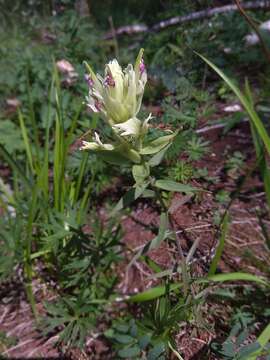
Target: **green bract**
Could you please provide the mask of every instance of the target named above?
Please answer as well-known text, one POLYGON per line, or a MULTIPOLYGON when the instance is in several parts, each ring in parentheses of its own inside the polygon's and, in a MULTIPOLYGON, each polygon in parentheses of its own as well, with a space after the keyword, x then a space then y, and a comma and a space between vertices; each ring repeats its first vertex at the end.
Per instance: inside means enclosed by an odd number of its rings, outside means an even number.
POLYGON ((140 109, 145 85, 147 81, 147 76, 142 57, 143 53, 142 48, 137 58, 135 65, 130 64, 123 70, 116 59, 109 62, 105 67, 104 78, 98 74, 96 75, 87 63, 89 74, 87 77, 89 88, 89 93, 86 99, 87 101, 87 105, 92 111, 101 113, 106 120, 112 125, 123 123, 133 120, 136 122, 136 116, 140 109))
POLYGON ((152 117, 151 113, 145 120, 141 121, 137 116, 140 110, 145 86, 147 79, 146 70, 143 59, 143 49, 141 49, 138 55, 134 66, 130 64, 123 70, 116 59, 112 60, 105 66, 104 77, 94 73, 90 66, 86 64, 88 71, 86 78, 89 89, 88 96, 86 97, 87 105, 92 111, 100 114, 103 119, 110 127, 115 138, 112 143, 102 143, 99 136, 96 132, 91 142, 83 141, 81 150, 89 150, 98 154, 99 157, 109 162, 116 164, 123 164, 128 162, 132 164, 137 164, 133 168, 133 176, 136 183, 141 183, 150 176, 150 172, 147 157, 161 151, 171 143, 175 137, 176 133, 163 136, 149 142, 146 138, 149 126, 148 124, 152 117))

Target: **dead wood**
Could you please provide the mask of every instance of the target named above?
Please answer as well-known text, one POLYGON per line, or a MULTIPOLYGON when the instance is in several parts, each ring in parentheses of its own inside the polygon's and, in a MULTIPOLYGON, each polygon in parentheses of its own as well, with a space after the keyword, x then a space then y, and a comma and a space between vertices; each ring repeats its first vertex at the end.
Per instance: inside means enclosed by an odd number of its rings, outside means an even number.
MULTIPOLYGON (((159 22, 150 27, 144 24, 139 24, 123 26, 116 29, 114 33, 110 32, 105 35, 105 39, 110 39, 117 35, 131 35, 140 33, 151 32, 157 32, 162 30, 165 28, 172 26, 183 24, 183 23, 202 19, 211 17, 215 15, 235 11, 239 10, 238 9, 237 5, 233 4, 234 5, 226 5, 214 8, 210 8, 203 10, 191 13, 187 15, 173 17, 169 19, 159 22)), ((262 0, 260 1, 250 1, 242 4, 242 8, 247 10, 270 9, 270 0, 262 0)))

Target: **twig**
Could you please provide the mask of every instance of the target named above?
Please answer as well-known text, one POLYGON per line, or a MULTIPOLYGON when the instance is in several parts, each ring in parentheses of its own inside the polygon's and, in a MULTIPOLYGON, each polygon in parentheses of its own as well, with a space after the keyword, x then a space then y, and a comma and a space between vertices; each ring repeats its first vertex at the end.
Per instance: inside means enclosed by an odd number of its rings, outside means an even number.
POLYGON ((28 339, 8 349, 1 354, 2 355, 6 355, 17 349, 22 347, 29 343, 34 342, 37 340, 35 339, 28 339))
MULTIPOLYGON (((211 17, 215 15, 234 11, 238 10, 237 5, 225 5, 219 7, 211 8, 191 13, 187 15, 182 16, 178 16, 162 21, 150 27, 144 24, 139 24, 124 26, 118 28, 113 32, 111 31, 105 35, 105 39, 110 39, 117 35, 125 35, 123 34, 131 35, 140 33, 151 32, 156 32, 168 27, 178 25, 183 23, 202 19, 211 17)), ((270 0, 265 0, 263 1, 250 1, 243 4, 242 8, 247 10, 266 9, 270 8, 270 0)))
POLYGON ((35 354, 40 353, 41 349, 42 349, 47 346, 52 344, 53 342, 53 344, 59 339, 59 335, 56 335, 50 338, 44 343, 39 346, 31 351, 32 352, 28 353, 28 358, 30 358, 35 354))
POLYGON ((119 50, 117 38, 117 34, 115 29, 113 20, 112 16, 109 16, 108 20, 110 25, 111 31, 112 36, 115 50, 115 54, 116 58, 119 58, 119 50))
MULTIPOLYGON (((172 26, 178 24, 195 20, 199 20, 203 18, 207 18, 219 14, 234 11, 238 9, 236 5, 227 5, 223 6, 204 10, 192 13, 188 15, 181 16, 177 16, 167 20, 161 22, 153 26, 152 29, 154 31, 159 31, 166 27, 172 26)), ((244 9, 255 9, 270 8, 270 0, 266 0, 264 1, 254 1, 246 2, 243 6, 244 9)))
MULTIPOLYGON (((221 123, 223 124, 217 124, 209 126, 204 127, 200 129, 197 129, 195 132, 198 134, 206 133, 206 132, 214 130, 224 128, 227 124, 225 123, 221 123)), ((247 122, 249 121, 248 119, 244 119, 240 122, 247 122)))

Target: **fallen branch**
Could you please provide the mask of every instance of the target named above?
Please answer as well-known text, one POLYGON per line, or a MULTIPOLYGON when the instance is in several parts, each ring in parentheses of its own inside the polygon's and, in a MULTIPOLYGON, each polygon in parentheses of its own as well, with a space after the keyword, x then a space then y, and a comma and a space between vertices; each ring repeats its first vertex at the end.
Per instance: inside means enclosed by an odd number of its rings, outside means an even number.
MULTIPOLYGON (((168 27, 177 25, 192 21, 211 17, 215 15, 239 10, 235 4, 233 5, 225 5, 220 7, 216 7, 211 9, 207 9, 199 11, 186 15, 182 16, 178 16, 162 21, 150 27, 146 25, 142 24, 131 25, 120 27, 113 32, 110 32, 105 35, 105 39, 110 39, 117 35, 125 35, 123 34, 131 35, 140 33, 151 32, 156 32, 168 27)), ((246 10, 266 9, 270 9, 270 0, 263 0, 259 1, 250 1, 242 4, 242 8, 246 10)))

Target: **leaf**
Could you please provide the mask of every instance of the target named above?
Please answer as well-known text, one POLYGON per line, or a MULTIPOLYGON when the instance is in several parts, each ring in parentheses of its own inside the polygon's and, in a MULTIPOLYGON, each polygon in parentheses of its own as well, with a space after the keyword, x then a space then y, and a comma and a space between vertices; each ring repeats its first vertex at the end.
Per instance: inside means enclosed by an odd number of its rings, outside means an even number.
POLYGON ((126 324, 117 324, 116 329, 116 330, 120 332, 125 333, 129 330, 129 326, 126 324))
POLYGON ((138 339, 138 342, 141 350, 144 350, 150 342, 151 338, 151 336, 147 334, 143 336, 138 339))
POLYGON ((263 285, 270 286, 268 282, 263 278, 258 276, 247 273, 237 272, 233 272, 235 273, 229 273, 213 275, 207 277, 208 280, 216 282, 236 281, 250 281, 258 283, 263 285))
POLYGON ((32 173, 34 174, 33 158, 32 153, 32 147, 25 124, 21 111, 19 109, 18 113, 19 121, 21 129, 21 133, 23 138, 24 143, 29 165, 32 173))
POLYGON ((266 344, 267 344, 270 339, 270 322, 267 326, 259 336, 257 340, 263 348, 266 344))
MULTIPOLYGON (((145 291, 129 297, 128 300, 128 302, 143 302, 152 300, 164 295, 165 294, 167 290, 166 286, 156 286, 145 291)), ((170 291, 174 291, 182 287, 182 283, 176 283, 170 285, 170 291)))
POLYGON ((114 151, 99 151, 98 154, 98 156, 104 160, 104 161, 114 165, 125 165, 130 164, 130 160, 122 154, 118 152, 114 151))
MULTIPOLYGON (((263 144, 254 124, 251 121, 251 130, 252 136, 257 158, 257 160, 259 163, 260 172, 264 182, 264 185, 268 206, 270 209, 270 168, 267 161, 265 151, 263 144)), ((253 109, 254 109, 254 104, 251 92, 249 85, 249 84, 246 80, 245 84, 245 88, 247 97, 253 109)), ((267 240, 267 236, 266 234, 266 238, 267 240)))
POLYGON ((152 157, 148 162, 148 163, 150 167, 154 167, 160 164, 162 161, 168 149, 170 148, 171 144, 171 143, 168 145, 152 157))
POLYGON ((252 343, 240 348, 239 351, 237 360, 248 360, 253 358, 250 356, 262 348, 258 342, 253 342, 255 343, 252 343))
POLYGON ((153 349, 148 353, 147 360, 154 360, 158 359, 159 356, 165 351, 165 347, 164 343, 160 343, 156 345, 155 345, 153 349))
POLYGON ((133 165, 132 170, 133 177, 137 185, 138 183, 139 185, 143 183, 145 179, 149 177, 150 173, 149 165, 147 164, 144 164, 140 165, 133 165))
POLYGON ((168 145, 170 143, 171 143, 177 134, 177 132, 174 133, 170 135, 162 136, 152 141, 146 146, 140 150, 140 154, 143 155, 149 155, 154 154, 158 152, 168 145))
POLYGON ((139 347, 138 346, 134 346, 132 347, 121 349, 118 353, 118 354, 121 358, 125 358, 125 359, 134 357, 139 355, 141 351, 139 347))
POLYGON ((135 339, 131 336, 130 335, 116 334, 114 337, 116 340, 117 341, 122 344, 129 344, 133 342, 134 340, 135 339))
POLYGON ((228 230, 229 221, 228 220, 228 212, 227 212, 222 223, 221 228, 221 234, 218 245, 216 251, 215 255, 211 263, 208 275, 214 275, 216 271, 219 260, 220 261, 223 251, 225 245, 225 241, 228 230))
POLYGON ((24 183, 28 189, 32 190, 32 184, 30 180, 26 177, 24 172, 21 168, 18 162, 14 161, 12 157, 2 145, 0 143, 0 154, 8 164, 13 170, 13 171, 18 173, 21 179, 24 183))
POLYGON ((1 144, 6 148, 9 153, 13 153, 16 151, 20 151, 24 150, 24 144, 21 136, 21 132, 19 128, 10 120, 6 120, 2 121, 1 119, 0 124, 0 144, 1 144))
POLYGON ((155 196, 155 192, 153 190, 147 189, 143 192, 142 197, 145 198, 154 198, 155 196))
POLYGON ((188 193, 192 193, 196 191, 200 191, 200 189, 192 187, 192 186, 175 182, 176 181, 168 180, 164 180, 163 179, 155 181, 154 186, 161 189, 169 191, 179 192, 188 193))
POLYGON ((141 196, 144 192, 149 184, 150 183, 145 183, 138 186, 132 188, 120 199, 115 207, 111 213, 111 216, 114 216, 115 213, 126 207, 141 196))
POLYGON ((225 75, 222 70, 221 70, 215 65, 210 61, 203 56, 198 53, 195 53, 203 60, 221 77, 236 95, 249 115, 250 119, 254 125, 264 144, 269 154, 270 154, 270 138, 263 124, 255 110, 253 108, 248 99, 232 81, 232 80, 225 75))
POLYGON ((260 355, 260 350, 264 349, 267 344, 269 343, 270 339, 270 323, 269 323, 259 336, 257 339, 256 343, 259 343, 261 349, 259 350, 258 350, 249 357, 248 356, 247 360, 256 360, 258 355, 260 355))

